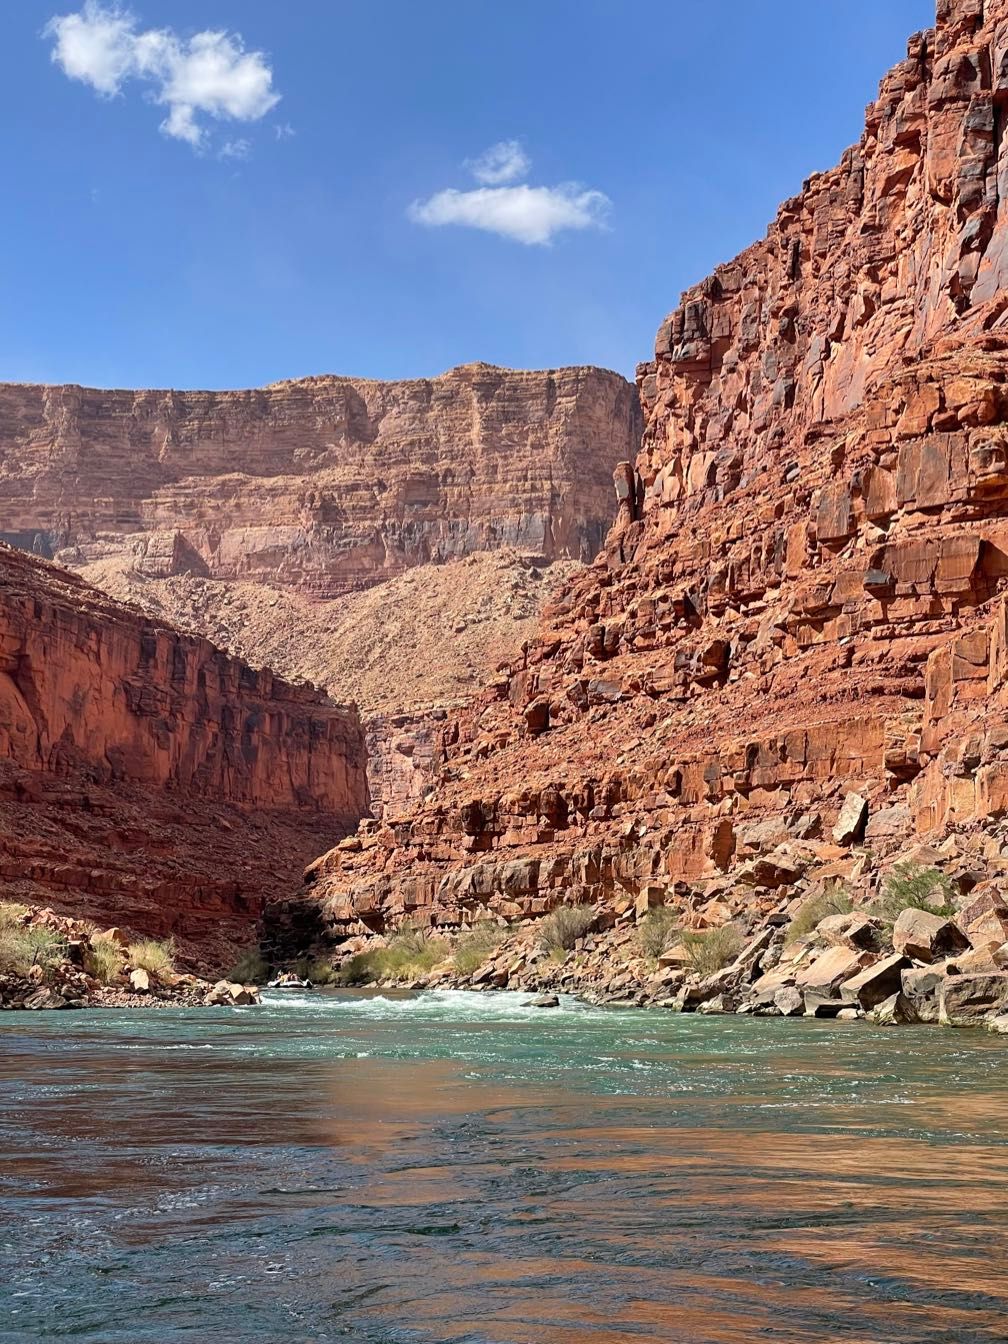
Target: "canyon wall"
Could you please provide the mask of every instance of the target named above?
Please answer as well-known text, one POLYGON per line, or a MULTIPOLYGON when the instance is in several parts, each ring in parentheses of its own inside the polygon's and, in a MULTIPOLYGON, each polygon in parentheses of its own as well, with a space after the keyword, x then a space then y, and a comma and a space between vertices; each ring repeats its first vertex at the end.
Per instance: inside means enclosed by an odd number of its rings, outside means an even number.
POLYGON ((618 375, 589 367, 521 373, 473 363, 431 379, 391 382, 339 377, 308 378, 243 392, 103 391, 72 386, 0 385, 0 538, 74 566, 119 554, 150 576, 184 574, 285 585, 310 595, 331 597, 373 584, 415 565, 508 546, 549 559, 565 556, 589 560, 598 552, 608 525, 611 465, 633 451, 641 429, 636 390, 618 375))
POLYGON ((616 471, 616 518, 599 561, 573 579, 547 610, 538 639, 440 735, 445 764, 436 794, 399 816, 368 824, 308 869, 305 897, 323 904, 336 931, 387 927, 406 916, 451 924, 488 908, 509 917, 540 914, 562 901, 601 900, 619 909, 674 897, 698 912, 712 902, 725 914, 777 898, 795 876, 794 847, 804 847, 802 869, 849 874, 852 841, 881 856, 922 838, 976 834, 980 853, 1000 864, 1008 796, 1005 668, 1008 655, 1008 147, 1008 0, 939 0, 935 29, 912 37, 906 59, 884 78, 859 144, 782 206, 766 237, 689 291, 659 331, 653 359, 637 371, 646 424, 639 452, 616 471), (783 844, 792 863, 768 860, 783 844))
POLYGON ((311 686, 294 686, 111 600, 76 576, 7 546, 0 546, 0 887, 7 898, 24 898, 155 933, 174 932, 185 942, 232 933, 250 939, 263 902, 326 834, 338 838, 368 811, 365 743, 357 712, 334 704, 311 686))

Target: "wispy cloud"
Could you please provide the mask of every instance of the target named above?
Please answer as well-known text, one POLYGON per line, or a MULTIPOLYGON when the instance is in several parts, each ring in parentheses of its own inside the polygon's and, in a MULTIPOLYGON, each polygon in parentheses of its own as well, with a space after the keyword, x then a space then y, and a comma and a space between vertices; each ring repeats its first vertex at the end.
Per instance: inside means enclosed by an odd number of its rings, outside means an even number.
POLYGON ((572 182, 554 186, 510 185, 529 173, 532 163, 516 139, 495 144, 477 158, 464 163, 481 186, 471 190, 445 189, 424 200, 414 201, 406 213, 413 222, 432 227, 456 225, 478 229, 529 245, 550 245, 555 235, 563 231, 605 227, 611 203, 605 193, 572 182))
POLYGON ((246 160, 250 157, 252 150, 252 144, 248 139, 241 138, 225 141, 218 152, 218 158, 225 160, 246 160))
POLYGON ((53 41, 51 58, 69 78, 83 82, 105 97, 118 95, 128 81, 135 80, 146 86, 152 101, 168 109, 160 130, 199 149, 206 145, 207 131, 198 118, 245 122, 257 121, 277 105, 281 97, 272 89, 272 71, 263 52, 246 51, 241 35, 208 29, 183 40, 170 28, 141 30, 134 14, 116 5, 103 5, 97 0, 87 0, 80 11, 51 19, 42 34, 53 41))
POLYGON ((464 166, 468 168, 477 182, 487 186, 499 186, 519 180, 526 176, 531 167, 531 162, 518 140, 501 141, 492 146, 474 160, 466 160, 464 166))
POLYGON ((281 141, 293 138, 296 134, 295 128, 288 122, 274 124, 274 135, 276 140, 281 141))

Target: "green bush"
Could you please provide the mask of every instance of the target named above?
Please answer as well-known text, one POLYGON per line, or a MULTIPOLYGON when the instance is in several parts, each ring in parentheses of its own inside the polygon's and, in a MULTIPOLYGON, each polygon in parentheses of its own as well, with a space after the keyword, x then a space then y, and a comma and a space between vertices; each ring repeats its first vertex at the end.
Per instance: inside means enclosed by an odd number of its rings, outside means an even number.
POLYGON ((636 928, 636 939, 643 953, 656 959, 678 940, 679 925, 676 913, 662 906, 648 911, 636 928))
POLYGON ((822 893, 812 896, 803 903, 790 925, 788 933, 789 942, 804 937, 813 932, 822 920, 833 915, 850 913, 853 907, 852 900, 846 888, 840 882, 825 888, 822 893))
POLYGON ((887 925, 893 925, 904 909, 915 908, 942 915, 953 915, 957 912, 952 904, 952 886, 947 877, 937 869, 920 867, 905 862, 894 866, 883 884, 882 892, 873 904, 872 911, 887 925))
POLYGON ((115 943, 109 940, 99 940, 84 949, 83 963, 85 972, 100 983, 106 985, 114 983, 120 977, 123 966, 123 953, 115 943))
POLYGON ((585 905, 578 906, 560 906, 541 920, 538 931, 540 948, 552 954, 560 954, 573 949, 577 941, 589 931, 595 922, 596 913, 593 907, 585 905))
POLYGON ((504 938, 504 931, 491 920, 484 920, 474 925, 459 936, 453 955, 453 963, 456 971, 463 976, 470 976, 497 950, 504 938))
POLYGON ((171 976, 174 971, 175 945, 172 938, 162 941, 145 939, 130 945, 127 950, 127 961, 132 968, 141 969, 157 977, 171 976))
POLYGON ((713 974, 735 960, 742 948, 742 936, 733 925, 728 924, 721 927, 707 930, 684 930, 680 935, 680 941, 684 949, 688 964, 692 972, 704 978, 713 974))
POLYGON ((66 957, 66 943, 58 934, 46 929, 27 926, 13 925, 0 930, 0 973, 25 976, 33 965, 40 965, 46 970, 66 957))
POLYGON ((446 957, 447 945, 443 938, 426 929, 406 929, 392 938, 386 946, 359 953, 346 962, 335 975, 336 981, 344 985, 360 985, 388 979, 397 980, 414 980, 427 973, 446 957))
POLYGON ((269 965, 258 948, 246 948, 237 958, 228 976, 231 981, 243 984, 260 985, 266 982, 269 977, 269 965))

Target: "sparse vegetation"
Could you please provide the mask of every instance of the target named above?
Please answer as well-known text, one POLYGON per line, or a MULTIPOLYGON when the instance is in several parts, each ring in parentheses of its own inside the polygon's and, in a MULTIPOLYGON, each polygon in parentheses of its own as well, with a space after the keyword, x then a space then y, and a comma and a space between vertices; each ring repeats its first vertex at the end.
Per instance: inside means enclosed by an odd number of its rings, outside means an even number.
POLYGON ((84 955, 84 969, 86 973, 101 984, 106 985, 112 984, 120 978, 123 966, 123 952, 114 942, 107 940, 98 940, 85 948, 84 955))
POLYGON ((729 923, 721 927, 707 930, 683 930, 679 936, 691 971, 703 978, 713 974, 727 965, 737 957, 742 947, 742 938, 737 928, 729 923))
POLYGON ((895 865, 884 882, 881 893, 874 903, 871 911, 890 927, 905 909, 914 908, 941 915, 955 915, 955 908, 952 904, 952 886, 947 877, 936 868, 927 868, 904 863, 895 865))
POLYGON ((445 940, 428 929, 405 929, 390 940, 387 946, 356 954, 334 976, 336 982, 349 986, 373 983, 387 979, 398 980, 413 980, 427 973, 446 957, 447 947, 445 940))
POLYGON ((247 948, 241 953, 231 969, 228 977, 231 981, 243 984, 262 985, 269 977, 269 967, 259 948, 247 948))
POLYGON ((810 935, 822 920, 830 916, 851 913, 853 906, 851 896, 842 883, 834 883, 826 888, 820 893, 809 898, 803 903, 789 927, 788 938, 792 941, 810 935))
POLYGON ((477 923, 461 934, 457 942, 453 956, 454 969, 461 975, 466 976, 472 975, 500 945, 504 936, 504 931, 491 920, 485 920, 477 923))
POLYGON ((20 927, 28 913, 28 907, 14 902, 0 902, 0 931, 20 927))
POLYGON ((57 934, 47 929, 21 925, 13 922, 0 928, 0 973, 25 976, 33 965, 40 965, 44 971, 64 958, 66 951, 65 941, 57 934))
POLYGON ((590 930, 596 919, 596 913, 593 907, 585 905, 578 906, 560 906, 542 919, 538 930, 540 947, 552 954, 561 954, 574 948, 576 942, 590 930))
POLYGON ((649 911, 636 927, 636 937, 643 954, 657 959, 677 940, 679 930, 678 919, 674 911, 662 906, 649 911))
POLYGON ((127 959, 130 967, 144 970, 157 977, 172 976, 174 969, 174 960, 176 952, 174 941, 170 939, 162 941, 147 939, 130 945, 127 950, 127 959))

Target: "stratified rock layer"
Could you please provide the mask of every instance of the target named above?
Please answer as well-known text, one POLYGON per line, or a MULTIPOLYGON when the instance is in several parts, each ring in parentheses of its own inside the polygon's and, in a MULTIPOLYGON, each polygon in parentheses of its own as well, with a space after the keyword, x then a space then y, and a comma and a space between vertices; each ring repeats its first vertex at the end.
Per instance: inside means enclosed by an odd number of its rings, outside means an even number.
POLYGON ((907 59, 886 76, 859 143, 782 207, 766 238, 689 292, 658 332, 654 360, 638 370, 646 424, 640 453, 616 473, 618 513, 602 558, 552 604, 537 644, 442 735, 443 770, 438 795, 402 819, 368 827, 309 869, 307 895, 324 903, 336 928, 381 927, 408 915, 452 922, 486 906, 508 917, 537 914, 562 901, 598 900, 621 909, 673 900, 697 910, 716 897, 715 924, 745 909, 771 908, 795 877, 761 856, 788 839, 811 843, 825 871, 864 838, 876 853, 894 852, 914 835, 976 830, 1008 812, 1008 664, 1008 293, 1003 289, 1008 258, 1008 0, 940 0, 935 29, 910 39, 907 59))
POLYGON ((363 588, 418 564, 508 546, 549 559, 565 556, 589 560, 597 553, 608 525, 612 464, 633 452, 641 429, 636 390, 617 374, 589 368, 520 373, 474 363, 432 379, 390 382, 334 377, 311 378, 243 392, 103 391, 75 387, 0 385, 0 538, 74 566, 120 554, 154 577, 181 573, 284 584, 323 598, 363 588))
POLYGON ((172 932, 190 942, 252 932, 265 896, 274 892, 326 833, 334 839, 353 826, 368 809, 363 732, 356 712, 336 705, 310 686, 293 686, 224 654, 205 641, 150 621, 68 573, 4 545, 0 549, 0 887, 5 897, 31 900, 154 933, 172 932))

